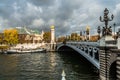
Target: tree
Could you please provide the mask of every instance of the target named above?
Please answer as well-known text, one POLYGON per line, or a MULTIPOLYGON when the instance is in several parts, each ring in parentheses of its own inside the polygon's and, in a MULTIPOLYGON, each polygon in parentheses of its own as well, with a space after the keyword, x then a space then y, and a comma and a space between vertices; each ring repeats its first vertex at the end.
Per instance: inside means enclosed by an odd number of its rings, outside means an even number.
POLYGON ((90 37, 90 41, 96 42, 97 40, 98 42, 99 35, 95 35, 90 37))
POLYGON ((58 38, 57 42, 64 42, 66 38, 65 36, 62 36, 58 38))
POLYGON ((49 32, 44 32, 43 39, 45 42, 50 43, 51 37, 51 33, 49 32))
POLYGON ((0 34, 0 44, 4 43, 3 42, 3 34, 0 34))
POLYGON ((71 36, 71 40, 76 41, 78 37, 77 33, 72 33, 71 36))
POLYGON ((15 29, 10 29, 8 30, 4 30, 4 40, 7 44, 12 45, 19 43, 18 42, 18 31, 15 29))

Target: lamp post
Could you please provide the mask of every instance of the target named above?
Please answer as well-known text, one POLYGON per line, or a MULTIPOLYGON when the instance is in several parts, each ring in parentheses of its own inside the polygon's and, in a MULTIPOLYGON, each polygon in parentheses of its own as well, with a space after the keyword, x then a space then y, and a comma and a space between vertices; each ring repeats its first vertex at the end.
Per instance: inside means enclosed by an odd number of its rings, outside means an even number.
POLYGON ((84 37, 84 41, 86 41, 86 31, 83 31, 84 37))
POLYGON ((100 26, 98 26, 97 30, 98 36, 99 34, 98 41, 100 38, 101 29, 100 26))
POLYGON ((105 23, 105 28, 104 26, 102 30, 103 30, 102 36, 111 35, 112 35, 112 31, 110 29, 111 27, 108 28, 108 22, 113 20, 114 16, 112 13, 111 18, 111 20, 108 16, 109 12, 110 11, 106 8, 105 7, 103 19, 102 18, 100 15, 100 21, 105 23))
POLYGON ((80 41, 82 36, 82 31, 80 31, 80 41))
MULTIPOLYGON (((114 16, 112 13, 111 18, 108 17, 109 11, 107 8, 105 8, 104 13, 103 19, 100 15, 100 18, 99 18, 102 23, 103 21, 105 25, 102 29, 102 36, 106 37, 107 36, 112 36, 112 33, 111 26, 108 27, 108 22, 113 20, 114 16)), ((105 54, 105 70, 106 68, 105 73, 106 80, 108 79, 108 75, 107 66, 108 65, 107 60, 107 56, 106 49, 107 51, 106 42, 105 44, 105 48, 104 46, 105 54)))
POLYGON ((116 24, 115 23, 113 24, 114 28, 114 39, 116 39, 115 36, 115 28, 116 24))
POLYGON ((80 31, 80 36, 82 36, 82 31, 80 31))
POLYGON ((88 25, 86 28, 86 37, 88 41, 89 39, 89 33, 90 27, 88 25))

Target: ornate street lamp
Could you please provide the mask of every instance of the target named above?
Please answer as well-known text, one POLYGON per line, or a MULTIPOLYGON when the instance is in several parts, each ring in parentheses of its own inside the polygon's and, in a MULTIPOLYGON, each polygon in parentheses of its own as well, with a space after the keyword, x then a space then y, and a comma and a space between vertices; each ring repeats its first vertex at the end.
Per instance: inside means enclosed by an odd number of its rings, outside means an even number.
POLYGON ((112 35, 111 27, 108 28, 108 22, 113 20, 114 16, 112 13, 111 18, 111 19, 108 17, 109 11, 107 8, 105 8, 104 13, 103 20, 101 16, 100 17, 100 21, 105 23, 105 27, 103 27, 102 32, 103 30, 102 35, 102 36, 111 35, 112 35))
POLYGON ((82 36, 82 31, 80 31, 80 36, 82 36))
POLYGON ((83 31, 84 42, 86 39, 86 31, 83 31))
POLYGON ((99 33, 98 41, 100 38, 101 29, 99 25, 97 31, 98 35, 99 33))
POLYGON ((86 37, 88 41, 89 39, 89 35, 90 27, 88 25, 86 28, 86 37))
POLYGON ((113 24, 114 28, 114 39, 116 39, 115 36, 115 28, 116 24, 115 23, 113 24))
MULTIPOLYGON (((114 16, 112 13, 111 18, 108 17, 109 11, 107 8, 105 8, 104 13, 103 19, 100 15, 100 18, 99 18, 101 22, 104 22, 105 24, 105 25, 102 29, 102 36, 112 36, 112 33, 111 26, 108 27, 108 22, 113 20, 114 16)), ((105 45, 105 70, 106 68, 105 73, 106 75, 105 76, 107 80, 107 73, 108 75, 107 68, 107 58, 106 47, 106 43, 105 45)))

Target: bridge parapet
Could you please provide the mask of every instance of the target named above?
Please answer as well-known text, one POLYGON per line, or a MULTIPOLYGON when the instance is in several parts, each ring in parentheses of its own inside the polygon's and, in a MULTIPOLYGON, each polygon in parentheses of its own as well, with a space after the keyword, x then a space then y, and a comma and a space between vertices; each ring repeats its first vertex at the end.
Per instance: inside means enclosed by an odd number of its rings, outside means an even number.
POLYGON ((99 43, 97 42, 67 42, 66 44, 75 46, 83 51, 87 54, 91 56, 93 58, 99 61, 99 43))
POLYGON ((66 42, 66 44, 70 44, 77 45, 82 45, 95 46, 99 46, 99 43, 97 42, 66 42))

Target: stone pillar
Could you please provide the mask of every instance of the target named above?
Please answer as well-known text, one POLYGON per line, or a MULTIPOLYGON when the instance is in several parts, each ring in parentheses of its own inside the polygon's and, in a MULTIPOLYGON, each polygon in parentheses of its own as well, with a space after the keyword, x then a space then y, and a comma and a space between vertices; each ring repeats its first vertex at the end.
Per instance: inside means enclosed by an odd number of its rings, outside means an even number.
POLYGON ((118 37, 117 42, 118 49, 120 49, 120 37, 118 37))
MULTIPOLYGON (((120 54, 118 54, 117 57, 117 63, 116 61, 117 67, 116 66, 117 69, 117 75, 116 75, 118 80, 120 80, 120 54)), ((119 29, 117 42, 118 49, 120 49, 120 29, 119 29)), ((118 51, 118 53, 119 53, 119 52, 118 51)))
POLYGON ((113 52, 113 48, 115 51, 116 47, 114 46, 102 46, 100 47, 99 48, 99 59, 100 63, 100 67, 99 71, 100 69, 99 73, 100 71, 99 77, 100 75, 100 80, 111 80, 109 79, 110 77, 110 69, 111 65, 116 59, 115 55, 119 53, 114 52, 116 53, 113 52))
POLYGON ((120 53, 117 57, 117 63, 116 61, 117 66, 116 64, 117 72, 117 76, 116 74, 117 80, 120 80, 120 53))
POLYGON ((51 26, 51 46, 50 44, 51 51, 55 51, 56 44, 55 41, 55 31, 54 26, 51 26))
POLYGON ((54 43, 55 41, 55 33, 54 26, 51 26, 51 43, 54 43))
POLYGON ((109 66, 108 68, 109 63, 108 60, 109 62, 108 58, 109 60, 108 55, 109 54, 107 49, 105 48, 107 47, 101 47, 103 48, 99 50, 99 54, 100 68, 100 75, 99 73, 100 77, 100 80, 109 80, 109 66))

